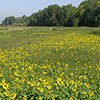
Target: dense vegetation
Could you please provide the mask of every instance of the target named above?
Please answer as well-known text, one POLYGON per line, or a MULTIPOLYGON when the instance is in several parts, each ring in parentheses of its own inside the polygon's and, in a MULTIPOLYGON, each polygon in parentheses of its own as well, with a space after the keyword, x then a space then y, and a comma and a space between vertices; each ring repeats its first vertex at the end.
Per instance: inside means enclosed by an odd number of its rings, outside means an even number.
POLYGON ((0 82, 0 100, 13 100, 11 99, 18 100, 99 100, 100 98, 100 43, 100 36, 95 34, 89 34, 94 31, 96 32, 100 30, 100 28, 88 28, 82 27, 78 28, 72 27, 74 28, 60 27, 58 28, 56 27, 5 27, 0 27, 0 82))
POLYGON ((23 16, 24 17, 16 18, 13 16, 5 18, 5 19, 2 23, 2 25, 7 25, 5 26, 11 25, 15 25, 15 26, 19 25, 24 26, 100 26, 100 0, 86 0, 84 1, 77 7, 70 5, 72 4, 66 5, 65 5, 61 7, 57 5, 55 5, 47 6, 49 7, 44 9, 41 11, 40 9, 37 13, 33 13, 31 16, 27 17, 25 15, 23 16))

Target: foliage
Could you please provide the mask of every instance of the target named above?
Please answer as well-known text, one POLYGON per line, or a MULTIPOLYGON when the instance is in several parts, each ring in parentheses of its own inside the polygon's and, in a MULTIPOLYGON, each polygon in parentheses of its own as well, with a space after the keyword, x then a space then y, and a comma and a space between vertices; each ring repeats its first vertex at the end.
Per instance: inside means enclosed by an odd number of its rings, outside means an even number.
POLYGON ((93 34, 100 35, 100 30, 96 30, 98 31, 92 31, 91 33, 93 34))
POLYGON ((13 25, 16 26, 26 26, 27 24, 27 18, 24 14, 24 16, 17 18, 13 17, 13 16, 5 18, 5 19, 2 23, 2 25, 7 26, 13 25))
POLYGON ((57 5, 51 5, 41 11, 40 9, 38 12, 32 14, 31 16, 27 17, 25 15, 21 17, 17 18, 12 17, 8 17, 1 23, 4 25, 9 26, 7 25, 22 26, 93 26, 91 27, 97 26, 95 27, 100 26, 100 0, 86 0, 84 1, 77 7, 70 5, 72 4, 65 5, 61 7, 57 5))
POLYGON ((15 17, 13 16, 12 16, 5 18, 5 19, 2 23, 2 25, 9 26, 7 25, 12 25, 15 21, 15 17))

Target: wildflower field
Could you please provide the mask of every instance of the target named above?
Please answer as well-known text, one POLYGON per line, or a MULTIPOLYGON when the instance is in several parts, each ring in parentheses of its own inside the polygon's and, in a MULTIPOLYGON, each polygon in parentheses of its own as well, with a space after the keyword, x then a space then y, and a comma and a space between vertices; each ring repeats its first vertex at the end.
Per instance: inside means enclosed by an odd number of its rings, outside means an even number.
POLYGON ((95 34, 92 34, 92 31, 96 30, 100 30, 100 28, 89 28, 83 27, 77 28, 53 27, 25 27, 27 28, 21 27, 12 28, 14 27, 8 27, 3 29, 5 29, 6 30, 1 29, 0 32, 0 100, 12 100, 10 99, 19 100, 100 100, 100 36, 95 34))

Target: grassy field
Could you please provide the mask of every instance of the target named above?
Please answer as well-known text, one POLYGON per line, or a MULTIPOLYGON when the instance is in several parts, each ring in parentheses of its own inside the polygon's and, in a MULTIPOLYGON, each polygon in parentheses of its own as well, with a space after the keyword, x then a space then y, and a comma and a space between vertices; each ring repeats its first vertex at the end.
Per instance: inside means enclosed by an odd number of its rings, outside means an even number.
POLYGON ((95 34, 91 34, 94 33, 91 31, 96 31, 100 30, 100 28, 78 27, 0 27, 0 100, 9 100, 13 99, 18 100, 100 100, 100 35, 95 34))

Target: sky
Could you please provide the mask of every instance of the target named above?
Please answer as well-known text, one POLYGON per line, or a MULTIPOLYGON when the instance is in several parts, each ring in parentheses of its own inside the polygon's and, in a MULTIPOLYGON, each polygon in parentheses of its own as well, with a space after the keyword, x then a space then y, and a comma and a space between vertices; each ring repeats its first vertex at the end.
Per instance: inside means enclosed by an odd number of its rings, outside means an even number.
POLYGON ((41 10, 45 8, 45 7, 49 7, 48 6, 53 4, 57 4, 61 6, 64 5, 71 4, 75 6, 77 6, 84 0, 0 0, 0 24, 2 21, 2 19, 3 21, 5 17, 11 16, 20 17, 24 15, 30 16, 30 14, 31 16, 33 12, 34 13, 41 9, 41 10))

